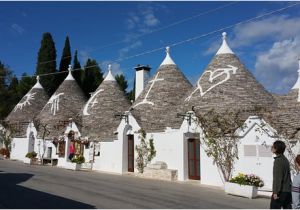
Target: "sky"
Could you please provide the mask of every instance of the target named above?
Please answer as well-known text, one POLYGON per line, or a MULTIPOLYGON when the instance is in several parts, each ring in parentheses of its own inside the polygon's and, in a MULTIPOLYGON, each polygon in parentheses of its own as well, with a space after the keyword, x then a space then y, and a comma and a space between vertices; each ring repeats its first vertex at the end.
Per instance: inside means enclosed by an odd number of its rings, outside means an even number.
MULTIPOLYGON (((283 7, 295 3, 287 2, 135 2, 0 2, 0 61, 10 67, 18 77, 25 72, 30 75, 34 75, 38 51, 43 32, 50 32, 54 39, 57 52, 57 67, 59 64, 66 35, 70 37, 72 56, 77 48, 82 66, 88 58, 96 59, 106 74, 108 64, 112 64, 114 74, 123 73, 129 82, 129 90, 132 86, 135 72, 134 67, 138 64, 151 65, 151 74, 154 74, 165 56, 165 47, 198 36, 200 38, 171 47, 171 56, 175 62, 191 83, 195 84, 199 77, 211 60, 222 42, 222 30, 203 37, 203 35, 283 7)), ((274 93, 286 94, 297 80, 298 60, 300 56, 300 4, 277 13, 226 29, 229 46, 266 89, 274 93)))

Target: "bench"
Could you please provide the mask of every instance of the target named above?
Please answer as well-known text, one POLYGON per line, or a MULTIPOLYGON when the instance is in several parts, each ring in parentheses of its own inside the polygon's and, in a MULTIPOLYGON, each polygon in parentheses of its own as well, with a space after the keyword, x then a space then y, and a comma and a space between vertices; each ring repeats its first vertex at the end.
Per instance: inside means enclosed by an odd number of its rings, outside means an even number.
POLYGON ((47 164, 48 165, 52 165, 53 166, 57 165, 58 161, 58 159, 47 158, 43 158, 43 164, 46 165, 47 164))

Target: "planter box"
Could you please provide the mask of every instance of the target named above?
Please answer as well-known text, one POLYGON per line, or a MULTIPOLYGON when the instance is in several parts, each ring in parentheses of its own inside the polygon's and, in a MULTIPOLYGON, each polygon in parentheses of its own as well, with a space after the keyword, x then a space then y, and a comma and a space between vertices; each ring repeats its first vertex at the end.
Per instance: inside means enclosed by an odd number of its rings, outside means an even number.
POLYGON ((71 170, 75 170, 76 171, 81 169, 81 164, 74 163, 70 162, 66 162, 65 167, 67 169, 71 170))
POLYGON ((26 158, 22 161, 26 164, 30 164, 31 166, 32 162, 32 159, 28 158, 26 158))
POLYGON ((257 187, 253 186, 246 185, 242 185, 234 183, 226 182, 225 185, 225 193, 233 195, 241 196, 242 197, 246 197, 251 199, 257 197, 257 187))

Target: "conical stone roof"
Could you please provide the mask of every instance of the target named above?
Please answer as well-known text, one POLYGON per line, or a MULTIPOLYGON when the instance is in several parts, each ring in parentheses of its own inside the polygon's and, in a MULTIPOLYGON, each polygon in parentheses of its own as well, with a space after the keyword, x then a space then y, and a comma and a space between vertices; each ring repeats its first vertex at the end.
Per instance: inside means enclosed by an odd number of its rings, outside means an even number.
MULTIPOLYGON (((47 125, 47 129, 50 133, 47 136, 48 139, 53 139, 51 138, 57 137, 63 134, 65 127, 68 122, 70 118, 76 119, 77 115, 80 111, 86 102, 86 98, 84 93, 77 83, 73 77, 71 73, 71 65, 69 68, 69 73, 65 80, 62 83, 51 97, 38 116, 38 118, 42 126, 47 125)), ((42 133, 39 131, 37 136, 41 137, 42 133)))
POLYGON ((17 129, 17 133, 22 136, 26 134, 26 125, 30 122, 37 116, 49 99, 49 97, 39 82, 39 76, 37 76, 37 81, 36 83, 30 90, 20 101, 14 108, 8 116, 7 115, 6 121, 10 124, 19 124, 18 128, 21 130, 17 129), (20 124, 24 124, 25 125, 20 127, 20 124))
POLYGON ((190 83, 186 78, 172 59, 169 53, 169 49, 167 46, 166 55, 164 60, 153 77, 149 81, 145 88, 133 104, 131 112, 138 122, 141 127, 147 132, 151 132, 164 131, 168 127, 175 128, 179 128, 182 122, 182 119, 176 117, 176 115, 179 111, 181 106, 183 97, 192 89, 192 85, 190 83))
MULTIPOLYGON (((203 113, 211 109, 213 109, 218 112, 222 112, 228 110, 234 111, 241 110, 255 110, 259 107, 264 109, 272 107, 275 105, 272 95, 266 91, 264 87, 259 83, 240 61, 239 59, 232 51, 229 47, 226 41, 226 33, 223 33, 223 41, 222 45, 214 57, 198 80, 195 88, 186 96, 185 101, 186 111, 190 111, 193 106, 196 112, 203 113)), ((245 117, 248 117, 246 113, 245 117)), ((252 115, 253 111, 251 111, 252 115)))
POLYGON ((120 119, 115 117, 116 114, 120 114, 128 110, 130 106, 130 103, 125 94, 120 88, 111 72, 111 65, 109 65, 109 70, 107 75, 104 80, 93 94, 85 105, 81 114, 82 121, 83 125, 82 130, 82 137, 88 137, 90 141, 111 141, 115 138, 114 133, 117 129, 120 123, 120 119))
POLYGON ((289 137, 295 135, 293 134, 299 132, 300 126, 300 120, 299 122, 300 116, 300 59, 297 61, 299 62, 298 77, 297 81, 288 94, 282 95, 273 94, 273 96, 277 103, 277 107, 276 108, 272 113, 273 120, 272 120, 274 128, 281 132, 282 132, 289 137))

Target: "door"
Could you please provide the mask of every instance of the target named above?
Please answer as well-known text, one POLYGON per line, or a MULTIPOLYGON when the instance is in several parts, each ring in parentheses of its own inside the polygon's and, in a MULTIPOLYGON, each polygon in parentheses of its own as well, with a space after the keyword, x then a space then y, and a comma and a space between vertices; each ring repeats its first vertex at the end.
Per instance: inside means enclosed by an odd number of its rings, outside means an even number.
POLYGON ((200 141, 196 139, 188 139, 188 171, 189 179, 198 180, 200 180, 200 141))
POLYGON ((128 135, 128 172, 134 172, 134 135, 128 135))

